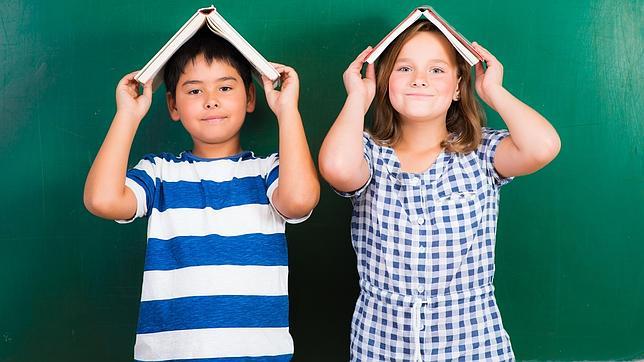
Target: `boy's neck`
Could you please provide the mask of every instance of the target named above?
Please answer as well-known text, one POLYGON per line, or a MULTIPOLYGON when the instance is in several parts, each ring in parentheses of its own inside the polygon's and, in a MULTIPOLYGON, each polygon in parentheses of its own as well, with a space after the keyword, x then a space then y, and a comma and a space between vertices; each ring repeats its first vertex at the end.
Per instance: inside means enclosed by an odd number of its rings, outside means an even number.
POLYGON ((231 156, 239 153, 242 151, 239 139, 231 140, 231 141, 219 144, 208 144, 197 142, 195 142, 193 147, 192 154, 198 157, 203 158, 223 158, 231 156))

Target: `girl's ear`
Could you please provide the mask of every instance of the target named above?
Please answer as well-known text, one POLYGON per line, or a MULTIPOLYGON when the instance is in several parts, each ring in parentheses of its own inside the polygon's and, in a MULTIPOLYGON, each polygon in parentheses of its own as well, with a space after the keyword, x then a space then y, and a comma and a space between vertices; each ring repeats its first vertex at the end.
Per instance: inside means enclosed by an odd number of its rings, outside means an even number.
POLYGON ((462 77, 459 77, 457 81, 457 86, 453 96, 453 101, 457 101, 460 100, 460 88, 459 90, 460 83, 462 79, 462 77))
POLYGON ((176 100, 174 96, 173 96, 171 92, 166 92, 166 98, 168 109, 170 116, 173 121, 178 121, 180 120, 180 116, 178 111, 176 107, 176 100))
POLYGON ((246 111, 247 113, 251 113, 254 111, 256 103, 256 90, 254 84, 255 83, 251 83, 247 91, 247 100, 246 111))

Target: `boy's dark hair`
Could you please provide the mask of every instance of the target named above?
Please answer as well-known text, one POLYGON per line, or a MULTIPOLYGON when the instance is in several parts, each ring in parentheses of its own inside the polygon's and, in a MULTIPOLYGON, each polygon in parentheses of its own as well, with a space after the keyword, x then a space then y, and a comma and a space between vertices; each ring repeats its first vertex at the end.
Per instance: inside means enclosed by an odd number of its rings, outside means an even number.
POLYGON ((192 62, 196 59, 198 55, 202 54, 209 65, 215 60, 224 62, 235 68, 241 77, 247 91, 252 83, 251 65, 232 44, 212 32, 205 27, 201 29, 180 48, 167 62, 164 69, 164 80, 167 92, 168 90, 174 98, 178 81, 188 62, 192 62))

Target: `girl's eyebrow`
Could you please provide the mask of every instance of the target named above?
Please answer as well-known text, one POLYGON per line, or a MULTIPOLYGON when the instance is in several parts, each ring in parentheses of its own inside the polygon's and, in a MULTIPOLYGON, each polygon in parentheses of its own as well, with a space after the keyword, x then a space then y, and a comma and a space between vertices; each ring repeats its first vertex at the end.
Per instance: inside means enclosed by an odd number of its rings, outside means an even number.
MULTIPOLYGON (((437 59, 437 58, 435 59, 430 59, 429 62, 434 63, 438 63, 449 64, 449 63, 442 59, 437 59)), ((396 63, 402 62, 409 63, 413 62, 411 58, 400 58, 398 59, 397 59, 396 63)))

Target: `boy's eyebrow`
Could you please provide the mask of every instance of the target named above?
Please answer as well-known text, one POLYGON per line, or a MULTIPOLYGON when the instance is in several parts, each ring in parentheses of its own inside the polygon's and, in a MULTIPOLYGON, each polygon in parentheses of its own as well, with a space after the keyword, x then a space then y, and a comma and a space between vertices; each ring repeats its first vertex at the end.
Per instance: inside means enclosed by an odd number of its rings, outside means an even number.
MULTIPOLYGON (((233 81, 237 81, 239 80, 235 77, 231 76, 223 76, 225 77, 221 77, 215 80, 217 82, 227 81, 231 80, 233 81)), ((184 86, 192 84, 199 84, 204 83, 204 81, 198 80, 187 80, 180 85, 183 86, 184 86)))

